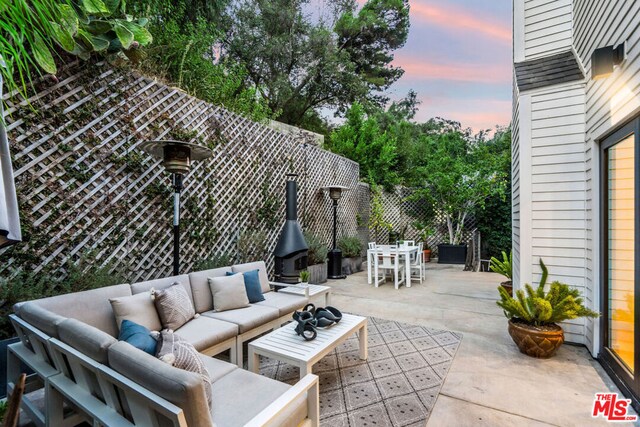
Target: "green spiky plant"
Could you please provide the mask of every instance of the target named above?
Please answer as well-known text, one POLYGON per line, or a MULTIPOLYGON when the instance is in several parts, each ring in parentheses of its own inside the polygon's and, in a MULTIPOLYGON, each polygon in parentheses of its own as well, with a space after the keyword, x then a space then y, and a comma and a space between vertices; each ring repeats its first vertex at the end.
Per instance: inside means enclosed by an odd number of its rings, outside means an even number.
POLYGON ((304 270, 300 272, 300 280, 302 283, 306 283, 309 281, 310 275, 309 271, 305 270, 304 270))
POLYGON ((512 254, 510 251, 509 255, 504 251, 502 251, 502 261, 496 257, 491 258, 489 267, 491 271, 498 273, 506 277, 510 282, 512 279, 512 254))
POLYGON ((544 289, 548 275, 548 271, 542 259, 540 259, 540 266, 542 270, 542 277, 538 288, 534 290, 531 285, 525 284, 526 293, 522 290, 518 290, 515 297, 511 297, 503 287, 498 287, 501 299, 497 303, 504 311, 506 317, 511 320, 520 320, 533 326, 542 326, 582 317, 598 317, 599 313, 592 311, 583 305, 583 300, 578 290, 570 288, 567 284, 555 281, 550 284, 548 293, 544 289))

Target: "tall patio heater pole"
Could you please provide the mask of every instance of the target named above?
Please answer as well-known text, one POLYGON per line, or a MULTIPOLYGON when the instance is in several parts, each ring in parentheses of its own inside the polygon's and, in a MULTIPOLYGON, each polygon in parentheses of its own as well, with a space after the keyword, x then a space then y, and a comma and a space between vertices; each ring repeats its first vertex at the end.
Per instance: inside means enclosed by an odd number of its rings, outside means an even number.
POLYGON ((173 173, 174 199, 173 224, 174 245, 173 250, 173 274, 174 276, 179 274, 179 251, 180 229, 179 225, 180 217, 180 194, 183 188, 183 175, 178 173, 173 173))
POLYGON ((212 156, 213 152, 209 148, 188 142, 165 140, 159 141, 147 141, 140 145, 142 149, 154 157, 163 161, 163 165, 166 171, 172 174, 172 182, 174 191, 173 200, 173 275, 178 275, 180 270, 179 256, 180 238, 180 196, 184 186, 183 181, 184 175, 190 171, 192 161, 197 160, 202 160, 212 156))
POLYGON ((346 276, 342 274, 342 252, 337 246, 337 214, 338 202, 341 197, 343 191, 349 190, 349 188, 336 185, 332 185, 323 188, 329 191, 329 196, 333 203, 333 245, 332 249, 328 254, 328 278, 335 279, 344 279, 346 276))

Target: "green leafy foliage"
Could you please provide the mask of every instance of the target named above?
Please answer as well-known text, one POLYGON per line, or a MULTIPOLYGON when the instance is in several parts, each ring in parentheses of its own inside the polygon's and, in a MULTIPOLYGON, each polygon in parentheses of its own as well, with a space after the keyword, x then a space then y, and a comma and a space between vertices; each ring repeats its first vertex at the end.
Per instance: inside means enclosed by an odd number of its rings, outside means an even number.
POLYGON ((511 281, 512 277, 512 253, 510 252, 508 256, 504 250, 502 253, 502 260, 495 257, 491 258, 489 267, 491 271, 495 272, 504 276, 511 281))
MULTIPOLYGON (((183 89, 190 94, 213 104, 219 105, 257 121, 275 117, 266 102, 258 96, 257 89, 246 86, 247 70, 243 65, 230 59, 220 59, 214 48, 223 35, 217 23, 200 18, 192 20, 189 16, 191 2, 177 1, 148 5, 154 12, 149 27, 154 39, 153 45, 145 49, 145 56, 139 61, 138 66, 145 74, 156 76, 183 89)), ((144 3, 130 5, 132 12, 140 11, 144 3)))
POLYGON ((384 220, 384 209, 381 190, 376 184, 371 184, 371 196, 370 209, 371 209, 368 226, 373 236, 377 241, 383 238, 383 234, 386 234, 385 238, 392 229, 392 224, 384 220))
POLYGON ((541 326, 581 317, 598 317, 599 313, 593 311, 584 306, 579 290, 557 281, 552 282, 549 287, 549 291, 545 293, 545 287, 548 275, 548 271, 541 258, 540 263, 543 273, 539 286, 536 290, 530 284, 525 284, 526 293, 522 290, 518 290, 515 297, 511 297, 502 286, 498 287, 501 299, 497 303, 504 311, 506 317, 510 319, 518 319, 535 326, 541 326))
POLYGON ((342 251, 343 256, 348 258, 353 257, 360 257, 362 252, 362 243, 358 237, 354 236, 344 236, 338 240, 337 244, 338 248, 342 251))
POLYGON ((399 177, 395 169, 397 154, 396 139, 389 133, 381 129, 376 118, 365 113, 364 108, 361 104, 355 103, 346 114, 346 123, 333 131, 326 148, 336 153, 360 163, 360 177, 371 184, 378 184, 390 189, 399 182, 399 177))
POLYGON ((315 235, 308 232, 304 232, 304 237, 308 247, 308 265, 314 265, 323 263, 327 260, 328 248, 326 244, 319 238, 315 235))
POLYGON ((86 254, 76 262, 69 262, 66 267, 67 271, 65 276, 55 276, 51 271, 45 270, 36 272, 30 269, 23 269, 16 271, 11 271, 4 277, 0 277, 0 339, 8 338, 14 335, 14 331, 7 316, 12 312, 13 305, 19 302, 42 298, 67 293, 76 292, 108 286, 126 282, 124 276, 109 263, 101 267, 90 254, 86 254))
POLYGON ((195 262, 192 271, 200 271, 212 269, 222 267, 229 266, 233 264, 233 256, 230 254, 218 254, 195 262))

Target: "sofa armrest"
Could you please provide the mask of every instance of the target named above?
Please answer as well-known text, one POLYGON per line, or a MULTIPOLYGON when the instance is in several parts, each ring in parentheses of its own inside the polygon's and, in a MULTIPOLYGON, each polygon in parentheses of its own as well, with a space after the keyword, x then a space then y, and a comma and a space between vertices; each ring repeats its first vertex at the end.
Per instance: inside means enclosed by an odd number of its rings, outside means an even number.
POLYGON ((320 423, 319 406, 319 376, 312 374, 307 374, 282 395, 259 413, 244 426, 248 427, 271 426, 276 418, 281 413, 301 396, 307 393, 307 409, 308 413, 307 418, 311 423, 311 427, 318 427, 320 423))
POLYGON ((278 282, 269 282, 270 286, 273 287, 277 286, 280 287, 286 287, 292 289, 300 289, 305 297, 309 298, 309 289, 308 285, 295 284, 291 284, 278 282))

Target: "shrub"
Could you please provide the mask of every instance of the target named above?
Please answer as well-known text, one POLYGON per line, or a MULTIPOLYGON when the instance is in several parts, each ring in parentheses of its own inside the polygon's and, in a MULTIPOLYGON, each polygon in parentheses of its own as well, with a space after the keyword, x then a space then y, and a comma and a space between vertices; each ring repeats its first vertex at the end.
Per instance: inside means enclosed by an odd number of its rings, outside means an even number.
POLYGON ((6 277, 0 278, 0 339, 5 339, 14 336, 14 331, 8 317, 12 312, 13 305, 19 302, 32 300, 57 295, 81 291, 119 284, 127 281, 119 271, 114 271, 111 264, 101 266, 93 264, 94 260, 89 256, 84 256, 74 263, 70 261, 67 265, 67 274, 62 278, 57 277, 47 270, 36 272, 32 270, 21 270, 9 272, 6 277))
POLYGON ((325 262, 327 258, 328 248, 326 244, 319 238, 317 236, 305 231, 304 236, 308 246, 308 265, 312 265, 321 264, 325 262))
POLYGON ((508 256, 504 250, 502 253, 502 261, 495 257, 492 257, 490 263, 490 270, 505 276, 508 280, 512 280, 512 253, 510 252, 508 256))
POLYGON ((233 256, 229 254, 220 254, 218 255, 214 255, 210 257, 195 262, 193 267, 193 271, 199 271, 212 269, 222 267, 229 266, 233 264, 233 256))
POLYGON ((340 238, 337 244, 338 248, 342 251, 344 257, 357 257, 361 256, 362 248, 362 243, 358 237, 354 236, 340 238))
POLYGON ((543 273, 539 286, 535 291, 529 283, 525 285, 526 293, 522 290, 517 290, 515 298, 510 296, 502 286, 498 287, 501 299, 497 303, 503 310, 507 318, 520 320, 532 325, 541 326, 581 317, 598 317, 600 314, 585 307, 577 289, 572 289, 566 284, 555 281, 551 283, 549 291, 545 293, 544 289, 548 275, 548 271, 541 258, 540 263, 543 273))

